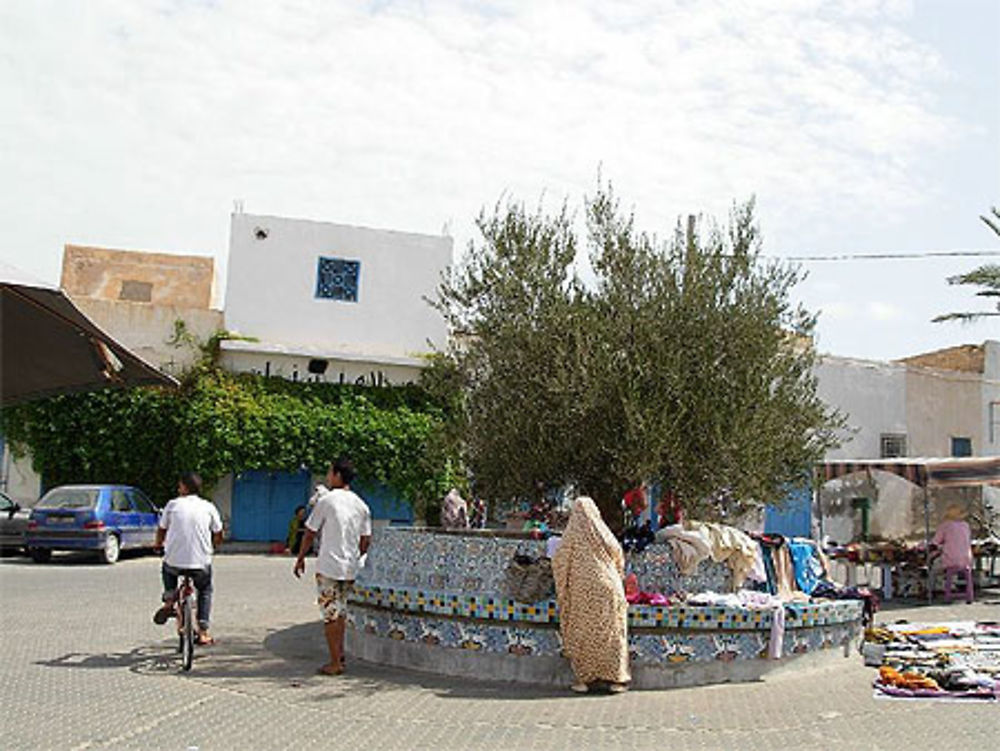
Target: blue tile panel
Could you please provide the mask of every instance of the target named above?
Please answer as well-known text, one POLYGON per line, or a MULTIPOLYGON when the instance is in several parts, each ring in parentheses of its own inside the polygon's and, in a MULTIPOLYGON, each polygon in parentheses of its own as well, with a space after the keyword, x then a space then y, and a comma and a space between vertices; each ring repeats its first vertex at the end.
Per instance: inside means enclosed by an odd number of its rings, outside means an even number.
MULTIPOLYGON (((518 551, 536 556, 545 555, 545 541, 499 537, 488 534, 447 534, 392 527, 376 530, 365 568, 358 574, 358 583, 395 588, 403 587, 470 594, 502 593, 507 566, 518 551)), ((668 594, 677 592, 730 591, 732 574, 724 563, 704 561, 691 576, 682 575, 673 560, 668 545, 652 544, 643 553, 627 555, 627 568, 637 575, 641 589, 668 594)))
MULTIPOLYGON (((379 637, 434 646, 524 656, 559 656, 562 648, 557 628, 550 626, 496 624, 429 617, 352 606, 347 615, 348 627, 379 637)), ((682 633, 631 633, 628 640, 631 662, 635 666, 717 661, 749 660, 766 657, 769 635, 767 631, 744 631, 705 633, 691 632, 682 633)), ((859 624, 855 622, 785 631, 783 657, 838 646, 859 634, 859 624)))
MULTIPOLYGON (((425 590, 413 588, 387 588, 357 584, 349 600, 354 604, 416 614, 423 614, 492 621, 521 622, 535 624, 558 624, 558 609, 555 600, 546 600, 531 604, 521 603, 505 597, 425 590)), ((708 630, 770 630, 773 614, 766 610, 755 610, 717 606, 700 606, 680 604, 667 606, 629 605, 628 624, 630 628, 654 628, 708 630)), ((858 621, 861 616, 861 602, 848 600, 823 602, 786 604, 786 630, 858 621)))

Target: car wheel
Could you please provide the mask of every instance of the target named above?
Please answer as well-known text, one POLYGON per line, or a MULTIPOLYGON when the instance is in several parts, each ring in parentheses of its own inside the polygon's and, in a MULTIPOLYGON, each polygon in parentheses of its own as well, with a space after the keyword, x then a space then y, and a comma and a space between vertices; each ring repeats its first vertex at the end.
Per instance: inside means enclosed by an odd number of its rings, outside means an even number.
POLYGON ((100 554, 101 560, 107 564, 113 564, 118 560, 120 551, 120 546, 118 538, 115 534, 107 534, 105 545, 100 554))
POLYGON ((52 552, 50 549, 40 548, 31 548, 29 552, 32 559, 35 563, 47 563, 51 558, 52 552))

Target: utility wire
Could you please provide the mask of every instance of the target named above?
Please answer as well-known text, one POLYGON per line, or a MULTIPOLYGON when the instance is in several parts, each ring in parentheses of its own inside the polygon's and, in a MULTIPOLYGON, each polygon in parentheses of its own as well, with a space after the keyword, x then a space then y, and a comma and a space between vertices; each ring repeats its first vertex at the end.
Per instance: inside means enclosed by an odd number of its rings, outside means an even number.
POLYGON ((955 249, 956 250, 934 251, 907 253, 866 253, 830 255, 768 256, 790 261, 835 261, 858 260, 883 260, 914 259, 940 257, 987 257, 1000 256, 1000 249, 989 250, 955 249))

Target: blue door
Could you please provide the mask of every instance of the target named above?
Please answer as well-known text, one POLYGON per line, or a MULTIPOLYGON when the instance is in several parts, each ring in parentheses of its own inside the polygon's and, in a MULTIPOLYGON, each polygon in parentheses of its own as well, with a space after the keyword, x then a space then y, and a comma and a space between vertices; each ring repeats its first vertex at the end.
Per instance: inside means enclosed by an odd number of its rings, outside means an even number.
POLYGON ((412 525, 414 517, 412 506, 383 484, 375 482, 367 482, 363 480, 355 480, 352 484, 352 489, 367 503, 373 520, 388 520, 390 524, 403 525, 412 525))
POLYGON ((308 471, 302 470, 295 473, 253 470, 240 473, 235 477, 232 510, 232 536, 233 540, 272 542, 285 540, 289 523, 297 506, 306 504, 309 494, 311 476, 308 471))
POLYGON ((790 537, 811 537, 811 507, 812 497, 809 488, 800 488, 787 492, 785 503, 780 509, 774 506, 766 506, 764 532, 779 534, 790 537))

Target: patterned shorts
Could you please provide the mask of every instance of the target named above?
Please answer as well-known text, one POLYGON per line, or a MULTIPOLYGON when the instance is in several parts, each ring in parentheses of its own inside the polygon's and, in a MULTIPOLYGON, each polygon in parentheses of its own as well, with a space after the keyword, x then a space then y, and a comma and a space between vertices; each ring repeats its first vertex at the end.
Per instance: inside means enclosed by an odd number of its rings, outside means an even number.
POLYGON ((322 615, 325 622, 333 622, 338 618, 346 616, 348 595, 353 591, 353 580, 337 580, 318 573, 315 576, 317 585, 318 597, 317 601, 322 615))

